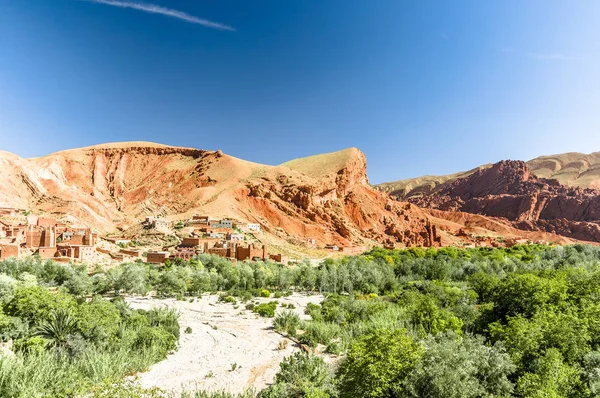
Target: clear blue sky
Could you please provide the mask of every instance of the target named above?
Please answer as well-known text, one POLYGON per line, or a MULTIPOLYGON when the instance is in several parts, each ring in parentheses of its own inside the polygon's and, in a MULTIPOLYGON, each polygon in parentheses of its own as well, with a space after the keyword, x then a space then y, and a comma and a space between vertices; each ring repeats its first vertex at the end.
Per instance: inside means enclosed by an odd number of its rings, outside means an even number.
POLYGON ((591 152, 600 150, 600 1, 505 0, 501 1, 303 0, 150 0, 162 9, 123 0, 117 4, 77 0, 0 0, 0 148, 30 158, 63 149, 114 141, 142 140, 207 149, 218 149, 244 159, 274 165, 293 158, 355 146, 367 153, 369 178, 375 183, 426 174, 445 174, 504 159, 528 159, 541 155, 570 151, 591 152))

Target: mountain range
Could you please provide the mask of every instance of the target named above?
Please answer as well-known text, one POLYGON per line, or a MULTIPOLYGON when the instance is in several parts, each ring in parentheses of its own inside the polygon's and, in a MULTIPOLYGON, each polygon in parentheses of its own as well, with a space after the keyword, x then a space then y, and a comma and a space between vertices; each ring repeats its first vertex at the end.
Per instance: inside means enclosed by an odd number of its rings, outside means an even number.
POLYGON ((391 195, 398 200, 411 202, 423 208, 450 211, 459 211, 505 219, 509 221, 517 228, 529 231, 544 231, 584 241, 600 242, 600 158, 600 152, 590 154, 570 153, 536 158, 527 162, 519 161, 502 161, 495 164, 489 164, 461 173, 444 176, 428 176, 378 185, 376 188, 391 195))
POLYGON ((426 177, 372 187, 368 181, 365 155, 355 148, 297 159, 275 166, 253 163, 215 151, 176 147, 144 142, 126 142, 100 145, 63 151, 38 158, 27 159, 5 152, 0 152, 0 205, 10 206, 92 227, 103 233, 123 232, 137 225, 147 216, 161 216, 171 221, 184 220, 198 214, 260 223, 267 238, 280 245, 304 246, 313 241, 319 246, 334 244, 345 246, 423 246, 493 244, 518 239, 559 243, 600 240, 597 221, 599 193, 593 187, 600 185, 600 155, 582 155, 572 154, 537 159, 529 162, 504 162, 445 177, 426 177))

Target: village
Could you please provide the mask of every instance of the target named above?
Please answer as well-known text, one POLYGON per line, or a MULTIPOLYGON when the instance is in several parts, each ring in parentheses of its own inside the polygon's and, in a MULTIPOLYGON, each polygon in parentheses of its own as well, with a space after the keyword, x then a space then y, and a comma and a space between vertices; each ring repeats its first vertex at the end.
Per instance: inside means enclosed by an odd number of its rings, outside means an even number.
POLYGON ((186 236, 181 237, 177 246, 165 248, 147 247, 137 244, 133 239, 111 235, 101 236, 90 227, 72 225, 52 218, 31 216, 26 210, 6 207, 0 207, 0 259, 19 258, 30 255, 36 255, 43 259, 51 259, 58 262, 96 262, 99 258, 106 259, 110 262, 143 261, 153 264, 164 264, 169 261, 188 260, 199 254, 210 254, 225 258, 233 262, 250 260, 286 263, 287 259, 281 253, 270 253, 268 246, 255 237, 261 233, 261 225, 257 223, 249 223, 227 218, 217 219, 202 215, 197 215, 188 220, 171 222, 159 217, 146 217, 140 224, 146 229, 155 229, 159 231, 169 231, 173 228, 182 230, 185 225, 186 236))
MULTIPOLYGON (((19 258, 33 255, 59 262, 80 262, 108 264, 132 261, 141 261, 153 264, 164 264, 171 261, 187 261, 200 254, 214 255, 225 258, 233 262, 249 260, 277 262, 287 264, 288 260, 283 254, 270 252, 269 246, 262 237, 262 227, 260 223, 250 223, 228 218, 215 218, 205 215, 195 215, 188 219, 170 221, 158 216, 151 216, 139 221, 139 226, 142 231, 150 231, 170 237, 171 242, 140 243, 135 234, 129 237, 119 233, 101 235, 92 228, 52 218, 32 215, 26 209, 17 209, 0 205, 0 259, 19 258)), ((461 229, 451 235, 469 238, 471 243, 461 243, 465 247, 494 247, 505 246, 510 247, 520 243, 528 243, 527 239, 501 239, 488 236, 474 236, 461 229)), ((365 246, 343 246, 339 244, 327 244, 320 247, 332 255, 357 255, 369 249, 365 246)), ((313 249, 318 249, 314 239, 308 239, 303 246, 313 249)), ((386 249, 394 249, 398 246, 383 244, 386 249)), ((435 238, 435 246, 440 246, 439 238, 435 238)), ((435 235, 435 225, 430 232, 435 235)))

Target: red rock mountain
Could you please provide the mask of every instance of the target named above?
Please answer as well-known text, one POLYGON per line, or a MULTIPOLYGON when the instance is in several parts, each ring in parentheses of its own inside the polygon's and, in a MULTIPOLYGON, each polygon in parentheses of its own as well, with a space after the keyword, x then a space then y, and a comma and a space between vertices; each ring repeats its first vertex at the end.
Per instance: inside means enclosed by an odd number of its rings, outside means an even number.
POLYGON ((551 234, 519 231, 505 220, 459 212, 424 210, 410 204, 396 201, 368 185, 365 155, 356 148, 294 160, 278 166, 261 165, 232 157, 221 152, 166 146, 141 142, 102 145, 60 152, 39 158, 26 159, 0 151, 0 204, 31 210, 34 214, 49 215, 94 227, 101 232, 111 232, 136 226, 145 216, 159 215, 171 220, 182 220, 197 214, 206 214, 216 217, 233 217, 244 221, 261 223, 267 236, 283 244, 301 245, 314 238, 319 245, 334 243, 345 245, 375 244, 418 245, 425 246, 469 243, 471 238, 457 233, 465 231, 494 238, 507 237, 567 243, 568 239, 551 234))
POLYGON ((521 161, 502 161, 491 166, 474 171, 465 177, 452 179, 440 184, 430 194, 414 197, 409 200, 421 207, 449 211, 458 211, 508 219, 517 228, 532 231, 545 231, 581 240, 600 242, 600 190, 589 188, 563 186, 557 179, 539 178, 532 173, 526 163, 521 161))
MULTIPOLYGON (((526 162, 531 173, 541 178, 551 178, 556 179, 562 184, 567 186, 587 188, 600 188, 600 151, 591 154, 569 153, 539 157, 526 162)), ((493 164, 486 164, 471 170, 454 174, 441 176, 425 176, 375 185, 377 189, 402 200, 422 196, 436 191, 440 185, 453 180, 466 177, 480 170, 488 168, 493 164)))

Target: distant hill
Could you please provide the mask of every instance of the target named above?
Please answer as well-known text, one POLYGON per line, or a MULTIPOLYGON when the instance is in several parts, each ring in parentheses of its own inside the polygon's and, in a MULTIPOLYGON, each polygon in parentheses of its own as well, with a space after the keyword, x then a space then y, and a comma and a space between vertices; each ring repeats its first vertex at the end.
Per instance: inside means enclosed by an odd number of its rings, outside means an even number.
MULTIPOLYGON (((584 188, 600 188, 600 151, 591 154, 569 153, 539 157, 526 162, 530 172, 541 178, 555 178, 562 184, 568 186, 578 186, 584 188)), ((406 200, 434 192, 440 185, 457 179, 466 177, 480 170, 488 168, 493 164, 486 164, 464 172, 441 176, 425 176, 374 185, 376 189, 389 194, 402 200, 406 200)))
POLYGON ((464 212, 505 219, 511 222, 514 227, 525 230, 550 232, 580 240, 600 242, 600 190, 596 189, 600 183, 600 153, 588 154, 568 153, 561 155, 546 156, 534 159, 528 162, 516 161, 503 161, 493 165, 486 165, 470 171, 453 175, 433 178, 425 177, 385 184, 376 187, 380 190, 388 192, 399 200, 406 200, 423 208, 434 209, 453 212, 464 212))

